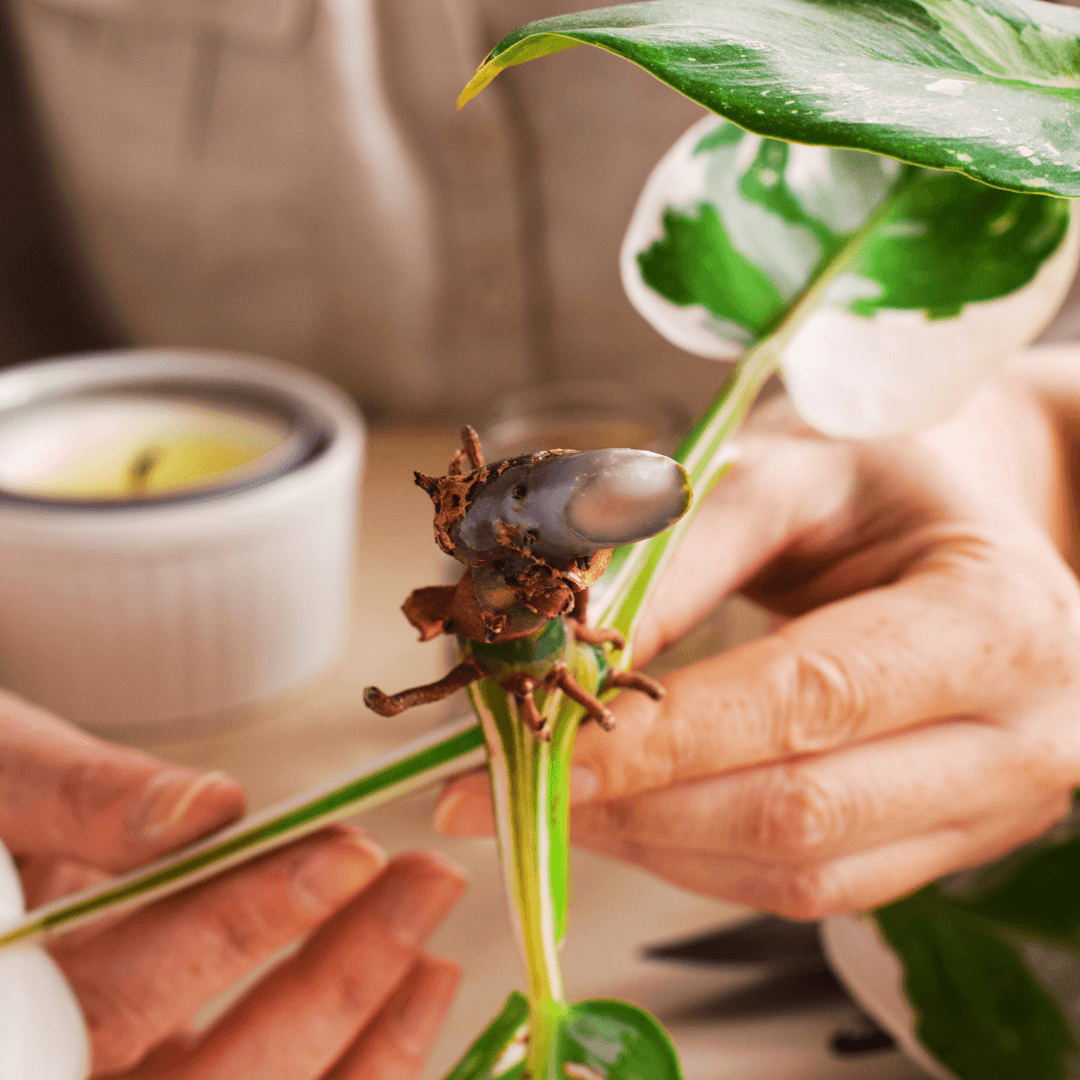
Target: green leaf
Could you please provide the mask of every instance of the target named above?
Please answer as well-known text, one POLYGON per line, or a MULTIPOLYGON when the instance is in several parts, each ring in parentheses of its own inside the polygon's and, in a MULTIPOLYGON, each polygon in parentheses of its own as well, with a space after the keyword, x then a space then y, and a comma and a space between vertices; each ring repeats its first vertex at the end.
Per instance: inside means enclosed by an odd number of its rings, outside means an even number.
MULTIPOLYGON (((574 1072, 574 1065, 583 1067, 601 1080, 683 1080, 676 1053, 670 1039, 656 1020, 636 1006, 617 1000, 595 1000, 572 1004, 566 1008, 558 1024, 553 1071, 560 1078, 590 1075, 586 1071, 574 1072)), ((501 1012, 468 1049, 444 1080, 521 1080, 525 1067, 525 1047, 528 1037, 528 1005, 523 994, 513 992, 501 1012)))
POLYGON ((878 295, 853 298, 849 310, 867 317, 889 308, 925 311, 929 319, 958 317, 967 304, 1009 296, 1031 281, 1044 262, 1057 250, 1067 230, 1070 206, 1062 200, 1010 193, 980 185, 959 175, 921 170, 914 183, 902 185, 890 200, 889 211, 855 260, 852 270, 881 287, 878 295))
POLYGON ((1023 932, 1080 946, 1080 832, 1080 819, 1074 818, 1070 823, 1060 826, 1046 836, 977 871, 958 875, 942 884, 950 900, 968 911, 1023 932))
POLYGON ((444 1080, 519 1080, 525 1069, 524 1037, 528 1015, 528 1004, 524 995, 514 990, 509 996, 501 1011, 470 1046, 444 1080), (513 1044, 520 1045, 520 1053, 514 1053, 513 1044))
POLYGON ((1057 308, 1075 269, 1080 229, 1070 229, 1072 203, 1062 199, 989 187, 958 174, 909 166, 861 151, 792 145, 750 134, 726 122, 706 117, 683 136, 651 174, 631 220, 620 258, 625 289, 638 311, 675 345, 699 355, 723 359, 776 338, 789 395, 807 422, 830 435, 873 439, 912 431, 947 417, 999 362, 1033 338, 1057 308))
POLYGON ((746 328, 756 337, 761 336, 783 312, 786 306, 767 276, 733 246, 714 206, 704 203, 699 205, 696 216, 669 209, 663 213, 663 237, 637 256, 642 279, 659 294, 680 307, 698 303, 715 316, 746 328))
POLYGON ((905 972, 904 989, 917 1015, 916 1032, 922 1044, 960 1080, 1064 1080, 1077 1053, 1077 1043, 1069 1022, 1054 994, 1037 978, 1020 944, 1001 926, 974 916, 944 898, 936 887, 932 886, 874 912, 886 940, 901 957, 905 972))
POLYGON ((1035 189, 1069 197, 1080 196, 1080 11, 1035 0, 701 0, 654 0, 537 20, 513 32, 494 48, 458 101, 462 105, 506 67, 581 44, 594 45, 637 64, 684 95, 755 133, 790 141, 870 150, 921 165, 958 171, 993 185, 1020 191, 1035 189))
POLYGON ((625 1002, 610 1000, 592 1000, 571 1005, 562 1024, 559 1045, 560 1062, 566 1076, 583 1075, 565 1069, 566 1062, 582 1065, 604 1080, 682 1080, 683 1075, 672 1043, 658 1022, 646 1012, 625 1002))

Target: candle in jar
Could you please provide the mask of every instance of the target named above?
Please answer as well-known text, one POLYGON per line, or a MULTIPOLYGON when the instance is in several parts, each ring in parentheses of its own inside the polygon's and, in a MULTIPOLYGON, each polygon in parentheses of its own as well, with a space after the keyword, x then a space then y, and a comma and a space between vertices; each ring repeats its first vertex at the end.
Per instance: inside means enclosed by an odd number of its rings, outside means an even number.
POLYGON ((234 484, 279 469, 284 459, 295 456, 295 438, 286 419, 238 404, 180 393, 172 394, 144 391, 121 391, 50 400, 12 413, 0 424, 0 490, 32 498, 90 500, 129 499, 173 494, 234 484))
POLYGON ((176 348, 60 358, 0 371, 0 684, 77 723, 122 734, 145 730, 184 734, 225 724, 324 669, 335 654, 347 621, 357 484, 363 449, 363 426, 349 398, 311 373, 257 358, 176 348))

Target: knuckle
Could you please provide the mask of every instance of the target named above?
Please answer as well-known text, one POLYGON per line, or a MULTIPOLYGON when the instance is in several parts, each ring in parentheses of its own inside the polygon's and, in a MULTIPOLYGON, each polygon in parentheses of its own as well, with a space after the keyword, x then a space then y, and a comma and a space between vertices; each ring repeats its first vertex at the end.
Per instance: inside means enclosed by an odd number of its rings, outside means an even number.
POLYGON ((795 862, 810 860, 835 846, 846 832, 848 817, 839 797, 804 768, 782 766, 769 771, 761 790, 753 816, 752 840, 756 846, 769 854, 795 862))
POLYGON ((1080 595, 1073 581, 1066 586, 1056 588, 1051 585, 1045 600, 1043 617, 1031 619, 1012 664, 1033 673, 1040 688, 1059 690, 1075 685, 1080 679, 1080 595))
POLYGON ((209 932, 216 941, 225 966, 231 967, 237 962, 256 962, 261 959, 267 950, 267 941, 276 937, 269 932, 269 927, 257 904, 246 904, 233 899, 221 905, 209 916, 209 932))
POLYGON ((372 1002, 372 995, 369 983, 360 972, 343 969, 334 977, 331 1006, 332 1010, 345 1017, 353 1017, 364 1014, 370 1009, 372 1002))
POLYGON ((79 822, 92 820, 108 813, 123 800, 130 786, 124 783, 125 778, 111 763, 92 759, 72 761, 62 768, 57 779, 57 792, 61 805, 66 807, 74 819, 79 822))
POLYGON ((1003 687, 1023 697, 1075 685, 1080 679, 1080 586, 1071 571, 1050 547, 1033 550, 1027 545, 1006 544, 983 561, 966 563, 965 587, 959 599, 968 618, 977 618, 981 624, 995 627, 998 632, 982 639, 983 667, 988 677, 985 685, 993 688, 998 699, 1003 687))
POLYGON ((781 916, 798 921, 815 921, 831 913, 834 905, 834 898, 829 876, 824 866, 793 869, 781 874, 777 880, 771 909, 781 916))
POLYGON ((783 648, 766 680, 766 685, 770 694, 770 722, 774 725, 776 749, 784 756, 793 756, 821 751, 850 741, 866 724, 870 710, 868 693, 859 679, 854 675, 850 661, 788 644, 783 648))

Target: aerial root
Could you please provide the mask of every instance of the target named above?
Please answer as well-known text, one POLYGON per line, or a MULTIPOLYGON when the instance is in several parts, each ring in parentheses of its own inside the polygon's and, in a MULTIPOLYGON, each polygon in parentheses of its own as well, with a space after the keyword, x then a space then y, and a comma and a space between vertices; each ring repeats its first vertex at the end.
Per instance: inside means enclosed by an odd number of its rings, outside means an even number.
POLYGON ((470 657, 460 663, 441 679, 435 682, 408 689, 393 695, 387 695, 377 687, 369 686, 364 690, 363 699, 368 708, 383 716, 393 716, 415 706, 439 701, 480 678, 483 673, 474 659, 470 657))

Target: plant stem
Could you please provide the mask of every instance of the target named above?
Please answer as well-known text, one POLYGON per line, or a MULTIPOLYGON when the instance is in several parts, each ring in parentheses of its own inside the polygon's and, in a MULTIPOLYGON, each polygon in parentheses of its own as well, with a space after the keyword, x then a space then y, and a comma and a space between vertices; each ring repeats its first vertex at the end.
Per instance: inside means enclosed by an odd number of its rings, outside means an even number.
POLYGON ((0 949, 47 935, 51 937, 112 914, 158 899, 305 835, 321 827, 481 765, 485 758, 482 736, 471 718, 448 724, 323 785, 274 806, 152 864, 31 911, 26 917, 0 930, 0 949))
MULTIPOLYGON (((469 688, 470 698, 483 727, 487 746, 496 828, 507 895, 530 982, 530 1032, 527 1068, 529 1080, 564 1080, 558 1061, 559 1026, 566 1011, 557 951, 564 927, 567 890, 569 769, 574 737, 583 710, 557 692, 546 695, 544 710, 554 733, 550 744, 537 739, 518 716, 514 702, 492 679, 485 679, 469 688)), ((646 601, 708 491, 736 459, 730 444, 766 381, 775 373, 786 345, 820 302, 832 279, 852 260, 866 234, 876 226, 880 209, 850 239, 829 265, 809 283, 771 334, 743 355, 734 372, 677 451, 676 457, 687 470, 695 493, 695 505, 670 531, 623 552, 620 566, 598 600, 599 624, 617 627, 630 642, 646 601)), ((574 672, 580 684, 595 692, 599 689, 599 670, 574 672)), ((619 668, 631 665, 630 645, 617 660, 619 668)), ((587 665, 585 652, 578 652, 574 663, 587 665)))
MULTIPOLYGON (((598 624, 618 628, 630 643, 645 606, 645 601, 684 535, 705 495, 736 459, 728 443, 741 425, 764 384, 776 370, 783 343, 777 336, 767 339, 747 352, 738 364, 733 374, 674 455, 686 469, 692 482, 695 498, 690 511, 668 531, 647 542, 636 545, 621 564, 613 581, 603 593, 598 624)), ((631 644, 620 657, 620 667, 629 667, 631 660, 631 644)))
POLYGON ((548 692, 542 707, 554 731, 550 743, 536 738, 518 715, 514 701, 492 680, 484 679, 469 690, 488 743, 490 775, 497 834, 507 896, 529 978, 530 1028, 527 1067, 530 1080, 566 1080, 559 1067, 559 1028, 566 1011, 558 953, 565 913, 568 840, 567 789, 573 738, 583 710, 559 691, 548 692))
MULTIPOLYGON (((632 637, 645 607, 645 603, 711 487, 735 463, 736 455, 729 442, 742 425, 765 382, 778 370, 784 350, 806 320, 818 309, 833 280, 853 262, 865 240, 892 210, 892 199, 886 198, 827 264, 823 265, 794 301, 781 322, 762 340, 748 350, 739 361, 733 373, 679 447, 674 457, 685 467, 691 479, 695 496, 693 506, 670 530, 617 556, 617 571, 594 599, 598 625, 617 627, 631 644, 620 655, 617 666, 626 670, 632 662, 632 637)), ((907 181, 906 175, 898 181, 893 193, 907 181)))

